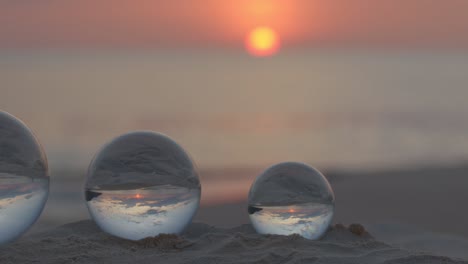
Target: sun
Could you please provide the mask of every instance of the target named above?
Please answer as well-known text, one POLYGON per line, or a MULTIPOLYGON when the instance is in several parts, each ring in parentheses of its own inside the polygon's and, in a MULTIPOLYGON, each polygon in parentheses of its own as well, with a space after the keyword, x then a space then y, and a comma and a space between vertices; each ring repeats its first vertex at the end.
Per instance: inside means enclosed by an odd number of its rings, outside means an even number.
POLYGON ((279 51, 280 45, 280 40, 278 35, 273 29, 269 27, 262 26, 254 28, 247 36, 245 43, 247 51, 252 55, 260 57, 271 56, 275 54, 279 51))

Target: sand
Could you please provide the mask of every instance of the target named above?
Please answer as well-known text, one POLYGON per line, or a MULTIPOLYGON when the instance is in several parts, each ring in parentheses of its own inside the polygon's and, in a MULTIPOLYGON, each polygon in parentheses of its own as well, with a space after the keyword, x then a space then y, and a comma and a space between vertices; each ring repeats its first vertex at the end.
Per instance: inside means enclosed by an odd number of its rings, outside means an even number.
POLYGON ((343 226, 335 226, 328 231, 322 240, 318 241, 307 240, 297 235, 288 236, 262 235, 256 234, 250 225, 244 225, 230 229, 216 228, 205 224, 197 223, 191 224, 181 236, 169 235, 164 235, 135 242, 114 237, 104 233, 90 220, 84 220, 26 236, 15 242, 0 248, 0 263, 157 263, 295 263, 377 263, 394 264, 419 263, 423 264, 456 263, 460 264, 468 262, 441 256, 435 256, 419 252, 413 252, 394 247, 378 241, 358 225, 350 229, 343 226))
MULTIPOLYGON (((468 191, 466 193, 468 164, 455 165, 445 167, 415 167, 411 169, 355 171, 324 170, 324 174, 328 177, 335 191, 336 199, 336 213, 333 223, 363 223, 376 240, 389 244, 388 247, 410 256, 415 254, 410 252, 428 252, 427 255, 439 255, 468 260, 468 210, 463 210, 460 201, 468 201, 468 191)), ((121 259, 107 258, 115 253, 105 246, 110 243, 122 249, 121 244, 96 230, 91 232, 93 225, 80 223, 88 228, 82 229, 76 224, 59 226, 89 217, 82 198, 83 174, 65 171, 53 175, 51 183, 51 193, 44 213, 32 229, 14 244, 9 245, 6 249, 13 249, 9 254, 4 248, 0 254, 0 263, 16 263, 16 260, 41 260, 41 256, 53 263, 68 263, 73 256, 80 256, 85 252, 90 253, 89 262, 77 259, 83 263, 95 262, 104 259, 108 262, 117 262, 121 259), (80 245, 87 250, 78 250, 71 247, 74 239, 79 241, 88 240, 90 244, 80 245), (46 237, 52 239, 50 243, 34 244, 46 237), (66 251, 66 247, 71 248, 70 255, 57 253, 66 251), (95 233, 96 237, 85 239, 91 235, 87 232, 95 233), (99 250, 93 251, 92 243, 99 250), (102 239, 106 242, 100 242, 95 239, 102 239), (71 237, 69 242, 65 235, 71 237)), ((249 169, 203 169, 200 174, 203 185, 203 196, 219 202, 219 204, 202 204, 194 220, 218 227, 205 229, 222 239, 218 242, 213 237, 210 245, 203 237, 188 237, 191 241, 195 240, 197 245, 206 245, 205 250, 199 246, 185 249, 179 253, 195 263, 204 255, 213 257, 213 263, 246 262, 247 258, 237 259, 245 250, 237 250, 234 257, 227 254, 216 253, 215 248, 228 241, 229 236, 233 236, 237 226, 249 223, 245 198, 252 181, 262 168, 249 169), (226 259, 217 261, 216 254, 226 259), (230 188, 225 188, 226 180, 230 188)), ((283 247, 276 246, 277 250, 268 251, 266 242, 262 240, 257 249, 262 248, 265 252, 250 252, 253 259, 261 261, 263 254, 279 254, 283 247)), ((298 258, 309 258, 302 248, 291 249, 298 258)), ((327 259, 317 263, 327 263, 328 259, 320 251, 312 255, 320 259, 327 259)), ((122 252, 122 263, 131 258, 125 246, 122 252)), ((354 254, 361 255, 371 251, 364 250, 354 254)), ((172 261, 176 263, 184 263, 183 259, 172 261)), ((370 263, 384 263, 381 259, 370 263)), ((374 254, 381 254, 385 251, 374 251, 374 254)), ((190 230, 196 229, 198 224, 192 226, 190 230)), ((317 245, 312 242, 311 251, 317 245)), ((331 263, 354 263, 339 261, 331 263)), ((344 240, 340 244, 352 242, 344 240)), ((162 252, 152 252, 156 256, 162 252)), ((392 255, 389 259, 399 258, 392 255)), ((440 260, 434 263, 445 263, 440 260)), ((170 254, 163 256, 172 258, 170 254)))

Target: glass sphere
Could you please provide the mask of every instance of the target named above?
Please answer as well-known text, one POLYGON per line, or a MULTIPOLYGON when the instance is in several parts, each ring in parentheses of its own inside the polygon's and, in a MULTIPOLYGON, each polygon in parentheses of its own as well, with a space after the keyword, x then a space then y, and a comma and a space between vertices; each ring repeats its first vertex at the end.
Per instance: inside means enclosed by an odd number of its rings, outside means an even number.
POLYGON ((308 239, 319 239, 326 231, 333 217, 334 211, 334 194, 330 185, 325 177, 318 170, 301 163, 288 162, 275 165, 269 168, 257 177, 250 190, 248 200, 248 211, 251 222, 258 233, 284 235, 298 234, 308 239))
POLYGON ((14 240, 23 234, 37 220, 41 213, 47 200, 49 188, 49 180, 47 160, 42 148, 33 134, 21 121, 6 112, 0 111, 0 244, 14 240))
POLYGON ((136 240, 164 233, 180 233, 191 221, 198 208, 201 194, 201 188, 197 172, 189 156, 178 144, 168 137, 158 133, 142 131, 125 134, 113 140, 101 149, 90 164, 85 187, 85 198, 90 215, 101 229, 110 234, 127 239, 136 240))

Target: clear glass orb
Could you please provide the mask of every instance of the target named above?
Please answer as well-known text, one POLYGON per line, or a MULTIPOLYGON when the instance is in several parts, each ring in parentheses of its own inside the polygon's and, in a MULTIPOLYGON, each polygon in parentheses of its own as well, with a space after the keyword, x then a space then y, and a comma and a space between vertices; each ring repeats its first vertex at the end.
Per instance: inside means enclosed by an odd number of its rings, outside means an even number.
POLYGON ((125 134, 113 140, 101 149, 90 164, 85 187, 85 198, 90 215, 101 229, 110 234, 127 239, 136 240, 164 233, 180 233, 191 221, 198 208, 201 194, 201 187, 196 169, 189 156, 178 144, 168 137, 158 133, 144 131, 125 134))
POLYGON ((0 244, 6 243, 15 239, 22 235, 37 220, 41 213, 47 200, 49 189, 49 180, 47 160, 45 155, 39 143, 29 128, 19 120, 6 112, 0 111, 0 244))
POLYGON ((258 233, 284 235, 298 234, 308 239, 319 239, 326 231, 329 226, 334 214, 334 194, 330 185, 325 177, 317 170, 305 164, 290 162, 275 165, 269 168, 257 177, 250 190, 248 200, 248 211, 251 222, 258 233))

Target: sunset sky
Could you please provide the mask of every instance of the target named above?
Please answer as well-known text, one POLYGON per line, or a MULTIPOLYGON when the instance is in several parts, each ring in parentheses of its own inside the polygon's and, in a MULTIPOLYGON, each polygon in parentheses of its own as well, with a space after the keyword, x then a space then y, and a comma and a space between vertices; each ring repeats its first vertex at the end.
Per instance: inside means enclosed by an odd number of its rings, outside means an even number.
POLYGON ((283 46, 298 47, 321 46, 429 47, 468 48, 468 1, 462 0, 275 0, 179 0, 172 1, 150 0, 0 0, 0 48, 126 48, 187 47, 191 48, 210 47, 229 48, 243 46, 243 40, 250 30, 258 26, 268 26, 277 31, 282 40, 283 46))

